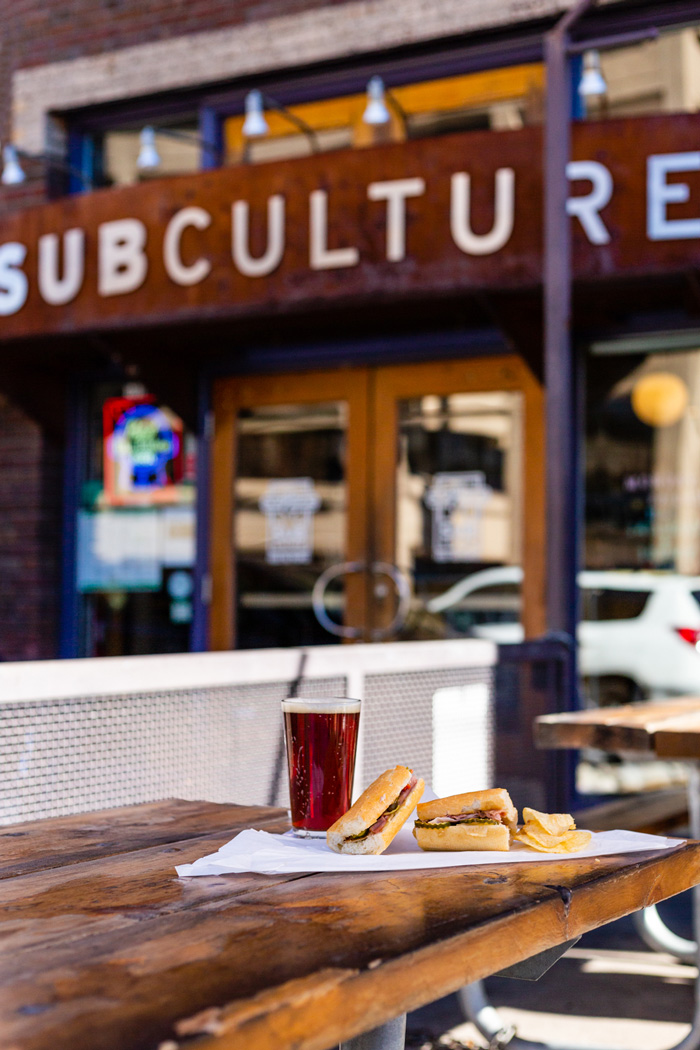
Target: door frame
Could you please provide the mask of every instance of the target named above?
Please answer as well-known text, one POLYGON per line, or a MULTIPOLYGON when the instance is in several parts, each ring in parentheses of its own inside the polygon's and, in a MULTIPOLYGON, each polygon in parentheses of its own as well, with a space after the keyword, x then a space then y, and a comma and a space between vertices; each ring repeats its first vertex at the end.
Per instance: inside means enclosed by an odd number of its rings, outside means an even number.
MULTIPOLYGON (((346 481, 348 497, 352 488, 353 498, 347 500, 345 548, 347 561, 363 561, 366 547, 368 476, 368 370, 364 368, 345 368, 325 371, 226 377, 215 381, 213 394, 214 432, 211 455, 210 515, 210 561, 212 584, 210 614, 210 649, 229 650, 235 646, 235 555, 233 541, 234 503, 234 470, 236 459, 236 418, 240 409, 265 405, 343 401, 348 405, 346 481)), ((360 573, 346 575, 345 590, 345 608, 348 623, 364 623, 366 619, 366 590, 360 573)))
MULTIPOLYGON (((545 579, 544 393, 540 383, 520 356, 510 355, 448 359, 404 365, 383 365, 291 373, 233 376, 215 380, 213 393, 214 431, 211 454, 210 523, 210 564, 213 584, 210 611, 210 649, 232 650, 235 640, 235 556, 233 544, 234 470, 236 459, 236 419, 239 409, 261 405, 342 400, 349 403, 347 469, 348 498, 346 524, 346 560, 394 562, 396 501, 386 495, 396 491, 398 401, 430 392, 443 397, 455 392, 472 393, 504 390, 523 394, 523 559, 523 627, 526 638, 539 636, 546 630, 545 579), (368 499, 373 501, 374 514, 368 515, 368 499)), ((346 575, 346 621, 352 625, 369 624, 369 592, 362 573, 346 575)))

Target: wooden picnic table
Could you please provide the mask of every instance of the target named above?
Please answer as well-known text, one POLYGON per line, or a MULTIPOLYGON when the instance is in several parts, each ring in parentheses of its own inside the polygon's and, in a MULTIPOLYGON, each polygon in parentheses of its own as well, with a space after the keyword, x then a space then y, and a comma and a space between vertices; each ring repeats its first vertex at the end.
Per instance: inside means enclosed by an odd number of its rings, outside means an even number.
POLYGON ((321 1050, 587 931, 700 882, 700 843, 687 843, 675 849, 592 859, 558 858, 535 863, 377 873, 266 876, 248 874, 178 879, 173 867, 214 851, 244 826, 283 831, 288 827, 285 812, 275 809, 172 800, 0 828, 0 1040, 3 1050, 229 1050, 321 1050))
POLYGON ((700 760, 700 697, 681 697, 666 700, 638 703, 608 708, 598 708, 537 717, 535 724, 535 742, 539 748, 563 748, 578 749, 590 747, 613 753, 631 753, 653 755, 663 758, 700 760))

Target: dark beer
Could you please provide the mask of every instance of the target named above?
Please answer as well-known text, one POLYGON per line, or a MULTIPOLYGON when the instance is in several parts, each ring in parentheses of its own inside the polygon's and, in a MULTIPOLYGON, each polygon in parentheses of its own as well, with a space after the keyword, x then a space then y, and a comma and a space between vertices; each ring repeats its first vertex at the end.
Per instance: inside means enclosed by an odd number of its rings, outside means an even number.
POLYGON ((322 834, 344 813, 350 808, 359 722, 360 701, 342 698, 321 699, 294 698, 283 701, 290 790, 290 803, 293 826, 296 830, 322 834))

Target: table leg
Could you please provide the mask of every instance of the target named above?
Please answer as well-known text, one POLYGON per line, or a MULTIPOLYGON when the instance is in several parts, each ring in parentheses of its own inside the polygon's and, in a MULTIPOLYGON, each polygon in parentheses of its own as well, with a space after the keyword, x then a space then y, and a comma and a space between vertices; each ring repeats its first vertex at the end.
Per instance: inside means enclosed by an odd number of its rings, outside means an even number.
POLYGON ((339 1050, 404 1050, 406 1027, 406 1015, 403 1014, 389 1022, 374 1029, 341 1043, 339 1050))
MULTIPOLYGON (((694 963, 696 956, 696 942, 680 937, 668 929, 661 918, 655 904, 633 915, 635 927, 641 939, 652 949, 670 954, 683 962, 694 963)), ((700 775, 700 771, 697 763, 688 763, 689 767, 688 794, 691 834, 694 839, 700 839, 700 775)), ((694 930, 698 929, 698 923, 694 921, 694 930)))

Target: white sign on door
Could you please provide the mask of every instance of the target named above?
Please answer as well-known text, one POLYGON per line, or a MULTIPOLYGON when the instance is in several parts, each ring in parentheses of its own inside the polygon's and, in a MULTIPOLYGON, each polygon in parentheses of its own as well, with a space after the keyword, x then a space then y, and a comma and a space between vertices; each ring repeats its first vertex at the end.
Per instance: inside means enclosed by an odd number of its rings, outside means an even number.
POLYGON ((269 481, 266 490, 259 504, 265 515, 266 527, 266 562, 273 564, 309 564, 313 556, 313 529, 314 515, 321 505, 321 500, 316 492, 311 478, 292 478, 288 479, 276 479, 269 481))
POLYGON ((465 561, 480 560, 482 556, 482 522, 484 509, 494 491, 487 485, 483 471, 466 472, 448 472, 436 473, 425 497, 425 502, 432 512, 432 557, 435 562, 465 561))

